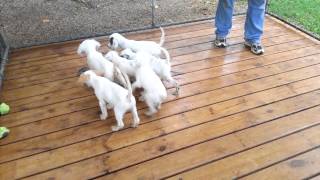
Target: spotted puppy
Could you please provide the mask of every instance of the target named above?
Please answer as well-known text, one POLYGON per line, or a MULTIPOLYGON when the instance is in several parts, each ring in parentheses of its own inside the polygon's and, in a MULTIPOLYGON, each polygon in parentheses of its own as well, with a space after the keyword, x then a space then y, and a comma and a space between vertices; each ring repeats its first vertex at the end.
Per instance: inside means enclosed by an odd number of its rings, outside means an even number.
POLYGON ((108 47, 114 50, 117 50, 118 48, 125 49, 129 48, 130 49, 134 52, 143 51, 147 52, 155 56, 160 57, 163 52, 166 50, 162 47, 165 41, 165 34, 163 28, 160 27, 160 29, 162 33, 159 44, 155 42, 151 41, 142 41, 130 40, 118 33, 114 33, 111 35, 109 37, 108 47))

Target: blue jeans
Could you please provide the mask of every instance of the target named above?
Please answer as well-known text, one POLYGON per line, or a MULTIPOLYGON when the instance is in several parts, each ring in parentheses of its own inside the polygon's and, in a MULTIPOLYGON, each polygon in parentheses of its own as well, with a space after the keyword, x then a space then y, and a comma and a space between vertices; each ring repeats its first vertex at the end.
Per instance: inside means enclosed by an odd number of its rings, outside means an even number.
MULTIPOLYGON (((248 8, 246 16, 245 25, 245 31, 244 36, 245 40, 250 42, 253 43, 260 43, 262 34, 263 34, 264 19, 265 15, 265 6, 266 0, 248 0, 248 8)), ((234 5, 234 1, 236 0, 219 0, 217 9, 216 14, 215 26, 217 28, 215 33, 217 38, 225 38, 229 33, 232 26, 232 20, 234 5)))

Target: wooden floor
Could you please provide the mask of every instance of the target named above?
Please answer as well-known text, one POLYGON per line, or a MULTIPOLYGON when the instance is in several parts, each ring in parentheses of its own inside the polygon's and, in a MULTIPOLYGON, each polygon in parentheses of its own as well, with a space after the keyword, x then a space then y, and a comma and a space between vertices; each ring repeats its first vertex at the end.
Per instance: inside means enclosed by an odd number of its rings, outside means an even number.
MULTIPOLYGON (((171 52, 174 78, 181 84, 181 94, 179 98, 170 95, 156 116, 148 118, 143 115, 147 105, 138 103, 141 124, 137 129, 129 128, 130 116, 126 115, 126 128, 116 133, 111 132, 111 125, 115 123, 112 112, 107 121, 99 120, 98 103, 92 92, 76 83, 78 69, 85 66, 85 59, 78 56, 76 51, 79 41, 13 51, 10 55, 10 62, 6 67, 6 78, 1 95, 3 101, 8 103, 12 110, 10 114, 0 117, 0 125, 10 128, 11 134, 0 142, 0 179, 6 180, 19 178, 36 179, 141 179, 157 179, 161 178, 180 179, 292 179, 312 178, 319 179, 320 171, 320 46, 318 42, 268 17, 266 21, 263 43, 266 51, 263 56, 254 56, 242 44, 244 16, 234 18, 234 26, 229 39, 230 46, 225 49, 212 48, 213 33, 212 22, 207 21, 166 28, 166 41, 165 46, 171 52)), ((159 41, 159 29, 127 35, 131 38, 159 41)), ((106 38, 100 39, 103 44, 103 51, 106 52, 106 38)), ((174 88, 167 86, 169 92, 173 92, 174 88)))

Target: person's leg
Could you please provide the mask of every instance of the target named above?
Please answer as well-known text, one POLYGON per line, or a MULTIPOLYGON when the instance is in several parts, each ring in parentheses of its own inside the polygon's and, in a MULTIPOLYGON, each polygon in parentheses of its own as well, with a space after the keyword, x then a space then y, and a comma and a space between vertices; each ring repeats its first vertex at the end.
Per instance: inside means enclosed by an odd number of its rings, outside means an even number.
POLYGON ((261 54, 263 53, 263 49, 261 45, 261 37, 263 33, 263 29, 265 16, 265 6, 266 0, 248 0, 248 7, 245 24, 245 31, 244 35, 245 37, 246 45, 251 47, 252 52, 256 54, 261 54), (260 46, 261 47, 256 47, 256 46, 260 46))
POLYGON ((215 32, 216 36, 215 45, 219 47, 225 47, 226 44, 223 43, 223 41, 220 42, 216 40, 224 40, 224 42, 226 38, 229 33, 232 26, 232 20, 234 4, 234 0, 219 0, 216 13, 215 22, 216 30, 215 32))

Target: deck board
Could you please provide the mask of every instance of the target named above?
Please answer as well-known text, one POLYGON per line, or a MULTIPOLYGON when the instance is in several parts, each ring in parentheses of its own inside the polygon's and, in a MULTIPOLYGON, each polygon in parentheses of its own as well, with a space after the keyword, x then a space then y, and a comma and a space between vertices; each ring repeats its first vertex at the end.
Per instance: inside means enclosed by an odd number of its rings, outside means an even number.
MULTIPOLYGON (((36 64, 35 63, 33 68, 29 68, 21 69, 23 67, 18 68, 16 67, 12 68, 8 68, 8 70, 21 71, 25 73, 23 78, 21 74, 17 77, 17 74, 12 74, 16 77, 9 77, 6 81, 6 86, 3 88, 8 90, 26 86, 26 85, 30 85, 43 83, 67 78, 76 76, 76 72, 74 72, 74 68, 79 68, 85 65, 85 63, 78 59, 72 59, 67 61, 47 64, 46 65, 36 64), (25 72, 30 72, 30 71, 34 74, 29 75, 25 72), (50 72, 48 72, 51 67, 55 69, 50 72), (38 69, 35 75, 34 73, 34 69, 38 69), (63 69, 59 68, 63 63, 63 69), (44 69, 44 72, 41 73, 41 69, 44 69)), ((303 38, 298 36, 293 37, 293 36, 289 34, 284 35, 280 35, 271 39, 263 40, 266 47, 270 47, 272 43, 273 44, 280 44, 284 42, 293 41, 298 40, 303 38)), ((184 73, 176 69, 182 64, 174 63, 173 67, 173 71, 175 72, 184 73)), ((175 56, 171 62, 175 62, 175 56)), ((196 61, 196 63, 200 63, 204 60, 200 61, 196 61)), ((211 47, 211 43, 206 46, 211 47)), ((181 49, 184 50, 186 49, 181 49)))
MULTIPOLYGON (((141 121, 140 126, 136 129, 129 128, 130 114, 125 115, 126 128, 113 134, 110 128, 115 121, 111 111, 107 121, 99 121, 97 101, 90 90, 77 84, 77 70, 85 65, 85 59, 75 54, 79 41, 16 50, 11 53, 1 98, 11 106, 11 113, 0 118, 0 125, 9 127, 11 132, 8 137, 0 141, 0 179, 14 179, 19 178, 42 179, 52 178, 61 179, 156 179, 160 178, 185 179, 239 178, 250 179, 291 177, 301 179, 319 174, 320 118, 320 43, 268 17, 266 21, 265 31, 262 41, 265 46, 266 53, 262 56, 254 56, 242 44, 243 26, 244 16, 234 18, 234 26, 230 36, 230 46, 225 49, 212 48, 213 35, 212 22, 208 21, 166 28, 166 44, 172 57, 172 73, 181 86, 181 93, 179 97, 171 95, 175 88, 167 84, 169 95, 160 112, 151 118, 144 116, 146 105, 139 102, 137 106, 141 121), (300 165, 293 166, 298 160, 300 165)), ((159 29, 128 34, 129 38, 159 41, 159 29)), ((102 51, 106 53, 106 37, 98 37, 103 46, 102 51)))
MULTIPOLYGON (((46 139, 55 138, 59 137, 61 133, 64 134, 68 134, 73 131, 75 131, 80 128, 76 126, 75 128, 71 129, 67 129, 65 133, 59 132, 54 134, 50 134, 46 136, 32 139, 33 143, 30 143, 29 148, 35 150, 31 151, 30 150, 26 151, 23 150, 28 142, 29 141, 23 141, 19 143, 15 143, 10 145, 12 150, 16 148, 19 153, 10 154, 13 152, 7 152, 9 156, 5 156, 1 158, 15 158, 14 154, 17 156, 23 154, 37 153, 44 150, 40 148, 42 143, 45 143, 40 141, 46 141, 46 139)), ((244 97, 240 97, 236 99, 232 99, 236 95, 233 94, 240 95, 244 94, 251 90, 244 89, 249 85, 239 85, 242 89, 242 94, 241 93, 239 88, 238 92, 232 92, 232 91, 231 87, 219 90, 217 92, 213 92, 216 96, 220 95, 221 97, 227 90, 227 92, 231 91, 230 93, 226 94, 220 99, 216 98, 214 102, 222 102, 215 104, 215 107, 223 109, 226 105, 224 104, 232 104, 235 102, 241 101, 244 97), (223 101, 230 99, 232 100, 227 101, 223 101)), ((88 138, 86 137, 82 137, 83 134, 76 134, 74 135, 69 135, 70 139, 63 139, 66 141, 60 141, 57 139, 58 142, 53 146, 49 148, 54 148, 60 144, 60 147, 63 143, 67 143, 72 144, 80 138, 88 138)), ((85 127, 81 127, 80 129, 84 129, 85 133, 93 133, 94 134, 99 133, 99 131, 92 131, 91 126, 96 127, 96 124, 104 125, 102 121, 97 121, 93 126, 89 125, 85 127)), ((225 115, 229 115, 238 109, 231 109, 234 111, 227 111, 225 115)), ((146 118, 142 119, 143 123, 150 123, 146 118)), ((26 130, 24 134, 30 133, 30 129, 24 129, 26 130)), ((299 82, 291 85, 293 86, 301 84, 300 80, 299 82)), ((200 110, 198 109, 189 112, 192 113, 197 112, 200 110)), ((52 122, 52 119, 49 119, 46 124, 52 122)), ((275 82, 272 82, 275 86, 280 85, 275 82)), ((279 89, 289 89, 285 86, 279 89)), ((200 109, 207 110, 208 106, 200 109)), ((277 92, 279 88, 272 90, 277 92)), ((171 116, 165 119, 173 119, 171 116)), ((309 82, 311 80, 306 80, 305 82, 309 82)), ((96 116, 92 116, 91 118, 96 118, 96 116)), ((62 121, 58 125, 63 123, 63 118, 62 121)), ((314 71, 319 72, 319 69, 314 71)), ((102 131, 107 133, 107 130, 102 131)), ((41 124, 45 122, 42 120, 41 124)), ((51 128, 49 127, 44 126, 42 127, 51 128)), ((177 117, 181 117, 178 114, 177 117)), ((304 71, 309 72, 310 70, 304 71)), ((94 135, 96 136, 100 134, 94 135)), ((262 94, 261 93, 256 94, 262 94)), ((261 88, 263 87, 258 87, 261 88)))
POLYGON ((288 177, 288 174, 290 174, 292 178, 296 179, 300 179, 307 178, 314 175, 314 174, 319 173, 320 165, 320 151, 319 147, 315 147, 315 148, 311 150, 307 150, 307 152, 303 152, 295 157, 288 160, 284 160, 275 165, 259 171, 256 173, 254 173, 243 178, 244 179, 257 179, 255 178, 264 179, 282 178, 284 179, 288 177))
MULTIPOLYGON (((69 66, 73 67, 77 64, 69 63, 69 60, 74 61, 80 63, 83 58, 79 57, 74 51, 72 51, 73 55, 67 55, 64 57, 58 56, 60 57, 53 58, 43 59, 45 60, 34 61, 17 64, 8 65, 8 70, 16 70, 13 72, 20 71, 12 74, 18 77, 22 77, 21 73, 31 72, 36 73, 33 71, 37 70, 36 74, 40 74, 42 72, 41 69, 48 71, 50 67, 55 68, 55 66, 62 64, 66 66, 63 67, 66 68, 69 66)), ((169 49, 170 54, 173 58, 173 63, 175 60, 174 56, 180 56, 184 54, 189 54, 193 52, 199 52, 203 50, 212 49, 212 44, 208 41, 212 41, 212 37, 207 37, 209 38, 197 39, 195 42, 191 40, 188 42, 193 42, 193 44, 189 43, 189 46, 181 46, 177 48, 169 49)), ((276 28, 266 32, 265 38, 274 37, 287 34, 284 29, 276 28)), ((236 44, 243 41, 241 36, 243 32, 240 32, 235 38, 231 33, 230 43, 236 44)), ((212 34, 214 30, 210 29, 210 34, 212 34)), ((57 70, 61 70, 61 67, 56 67, 57 70)), ((7 77, 7 79, 12 79, 12 77, 7 77)), ((11 75, 9 71, 8 76, 11 75)), ((28 75, 27 73, 22 75, 28 75)))

